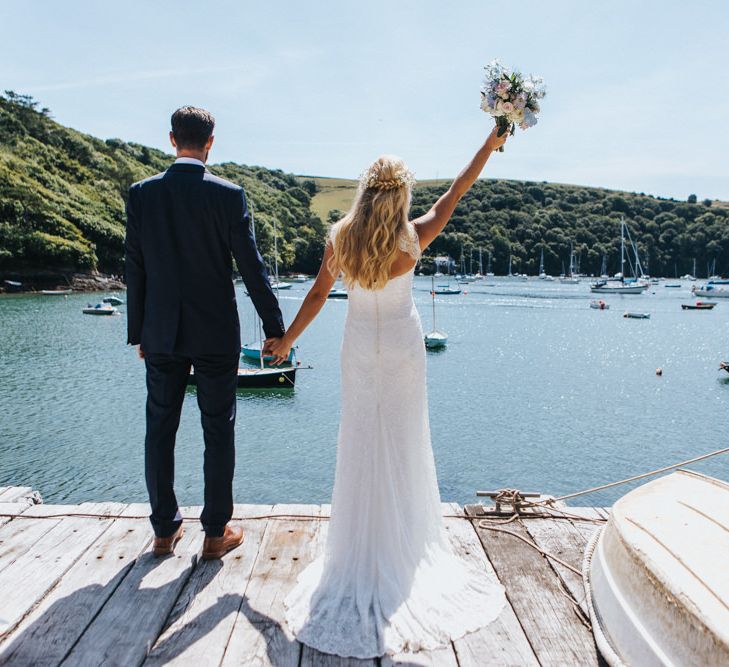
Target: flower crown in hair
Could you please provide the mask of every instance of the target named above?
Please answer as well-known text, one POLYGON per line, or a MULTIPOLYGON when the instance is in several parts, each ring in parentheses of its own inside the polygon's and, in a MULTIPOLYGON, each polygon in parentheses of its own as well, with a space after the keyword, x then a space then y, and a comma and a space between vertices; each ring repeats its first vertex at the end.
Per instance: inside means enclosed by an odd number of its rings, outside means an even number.
POLYGON ((406 169, 393 178, 387 179, 379 179, 380 171, 375 167, 370 167, 361 174, 359 180, 362 187, 366 189, 371 188, 379 190, 390 190, 404 186, 413 187, 416 181, 412 172, 406 169))

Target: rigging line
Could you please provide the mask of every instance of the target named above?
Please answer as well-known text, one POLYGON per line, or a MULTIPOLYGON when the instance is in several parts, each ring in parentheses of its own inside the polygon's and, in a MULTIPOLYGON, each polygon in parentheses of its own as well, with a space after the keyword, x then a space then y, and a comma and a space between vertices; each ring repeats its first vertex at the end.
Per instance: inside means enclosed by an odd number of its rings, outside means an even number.
POLYGON ((594 492, 610 488, 635 481, 690 464, 729 452, 729 446, 709 453, 644 473, 620 480, 589 488, 584 490, 546 499, 541 501, 523 501, 524 505, 532 506, 549 505, 561 501, 594 492))

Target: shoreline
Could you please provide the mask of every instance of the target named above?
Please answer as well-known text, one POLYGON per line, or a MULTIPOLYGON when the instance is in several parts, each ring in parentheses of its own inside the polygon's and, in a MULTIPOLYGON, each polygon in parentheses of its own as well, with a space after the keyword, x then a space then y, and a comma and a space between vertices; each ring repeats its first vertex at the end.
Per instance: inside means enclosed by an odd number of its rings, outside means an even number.
POLYGON ((70 289, 77 292, 126 291, 126 285, 120 276, 95 272, 96 273, 75 273, 70 275, 54 273, 34 273, 30 274, 11 273, 0 276, 0 294, 37 294, 44 290, 66 290, 70 289))

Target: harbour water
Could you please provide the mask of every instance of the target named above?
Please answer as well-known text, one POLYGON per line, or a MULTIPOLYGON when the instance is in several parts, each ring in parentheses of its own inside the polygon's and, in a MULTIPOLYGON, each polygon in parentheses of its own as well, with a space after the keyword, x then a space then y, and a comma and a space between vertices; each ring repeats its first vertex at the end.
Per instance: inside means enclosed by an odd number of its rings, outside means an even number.
MULTIPOLYGON (((463 294, 437 298, 439 326, 450 335, 446 351, 428 353, 428 383, 433 444, 443 500, 473 502, 475 490, 509 487, 560 494, 635 474, 725 446, 729 420, 729 375, 717 371, 719 361, 729 359, 729 300, 710 311, 682 311, 679 304, 694 301, 685 280, 679 290, 657 285, 641 296, 608 296, 609 311, 590 310, 588 281, 572 286, 532 279, 527 282, 497 278, 465 286, 463 294), (623 319, 625 310, 650 312, 650 320, 623 319)), ((28 485, 40 490, 47 502, 74 503, 90 500, 146 501, 143 472, 144 402, 144 365, 125 343, 126 316, 92 317, 83 315, 80 309, 104 295, 74 294, 67 297, 7 295, 0 298, 0 485, 28 485)), ((298 359, 314 369, 299 371, 295 391, 238 392, 236 494, 238 503, 327 502, 332 490, 339 409, 339 348, 347 301, 330 301, 299 342, 298 359)), ((194 393, 186 396, 177 444, 176 487, 181 505, 202 504, 202 436, 194 393)), ((430 278, 416 278, 414 294, 426 332, 430 325, 430 278)), ((306 283, 280 294, 285 320, 290 321, 305 295, 306 283)), ((244 340, 252 336, 252 310, 240 284, 237 288, 244 340)), ((696 465, 696 469, 729 480, 728 455, 696 465)), ((584 498, 579 504, 610 504, 626 487, 584 498)))

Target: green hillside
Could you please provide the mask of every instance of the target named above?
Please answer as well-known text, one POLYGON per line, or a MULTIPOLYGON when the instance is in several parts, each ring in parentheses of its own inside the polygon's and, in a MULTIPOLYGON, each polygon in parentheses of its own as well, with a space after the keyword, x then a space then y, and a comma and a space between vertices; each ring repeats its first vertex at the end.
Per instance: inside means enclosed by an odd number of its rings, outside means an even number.
MULTIPOLYGON (((457 260, 460 256, 462 247, 467 260, 481 248, 485 257, 492 252, 494 272, 506 274, 510 255, 514 272, 537 273, 542 248, 544 253, 546 273, 558 274, 569 265, 570 242, 572 242, 583 273, 599 274, 604 254, 610 274, 619 271, 620 243, 620 216, 625 218, 639 247, 643 268, 655 275, 673 276, 692 271, 695 257, 699 276, 708 276, 712 265, 717 273, 729 274, 729 203, 721 201, 699 200, 693 196, 686 202, 594 187, 506 180, 480 179, 459 204, 446 230, 429 249, 425 260, 426 268, 430 268, 428 259, 440 255, 448 255, 457 260)), ((349 207, 357 188, 357 180, 314 178, 318 190, 312 201, 312 208, 323 217, 335 218, 349 207), (339 210, 329 215, 331 207, 339 210)), ((450 180, 418 181, 413 193, 412 218, 423 214, 448 187, 450 180)))
MULTIPOLYGON (((102 140, 65 127, 52 120, 48 110, 42 109, 30 98, 7 92, 0 99, 0 270, 3 274, 32 275, 37 272, 100 271, 119 274, 123 272, 124 202, 130 183, 163 170, 171 163, 173 157, 157 150, 118 139, 102 140)), ((279 221, 279 253, 286 268, 304 271, 312 268, 321 256, 325 231, 324 223, 310 211, 310 199, 315 190, 314 184, 276 170, 232 164, 210 166, 212 172, 244 186, 255 206, 257 234, 262 254, 269 257, 272 251, 274 217, 279 221)))
MULTIPOLYGON (((550 183, 480 179, 459 204, 445 233, 435 241, 425 260, 426 270, 433 256, 446 255, 458 259, 462 247, 467 257, 480 248, 493 255, 493 269, 505 274, 510 255, 514 271, 536 273, 543 248, 547 273, 559 274, 572 242, 583 273, 599 273, 604 255, 611 274, 619 269, 619 220, 623 215, 639 245, 644 265, 651 274, 671 276, 691 271, 694 257, 701 277, 714 265, 717 273, 729 273, 729 207, 726 203, 699 199, 692 195, 687 202, 598 188, 550 183)), ((0 98, 0 277, 29 276, 43 272, 123 272, 124 200, 130 183, 165 169, 173 158, 161 151, 118 139, 101 140, 58 124, 31 99, 8 92, 0 98)), ((315 272, 322 254, 327 220, 337 218, 349 207, 357 184, 354 180, 295 176, 278 170, 227 163, 211 166, 210 171, 244 186, 255 206, 257 235, 262 254, 271 260, 274 218, 278 222, 281 271, 315 272)), ((418 182, 413 195, 412 216, 423 214, 449 184, 448 180, 418 182)))

